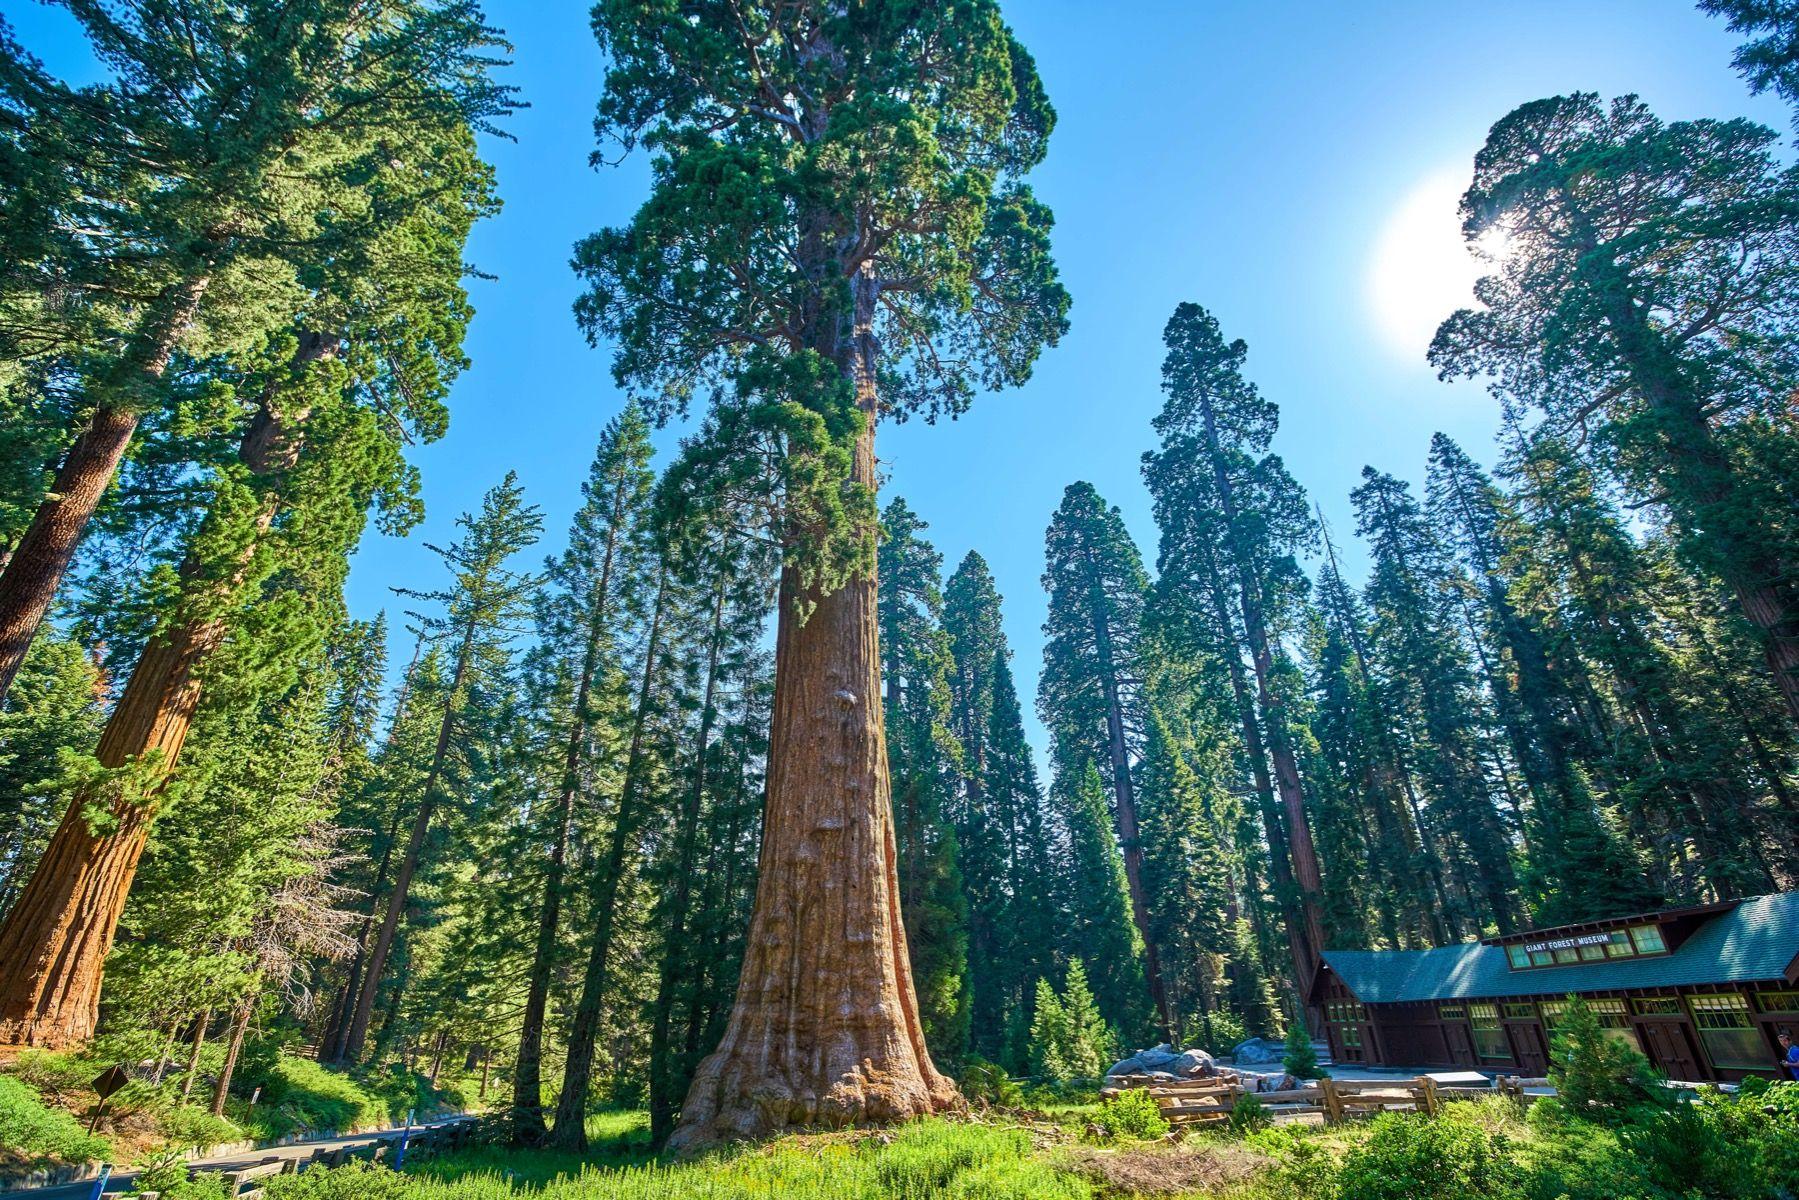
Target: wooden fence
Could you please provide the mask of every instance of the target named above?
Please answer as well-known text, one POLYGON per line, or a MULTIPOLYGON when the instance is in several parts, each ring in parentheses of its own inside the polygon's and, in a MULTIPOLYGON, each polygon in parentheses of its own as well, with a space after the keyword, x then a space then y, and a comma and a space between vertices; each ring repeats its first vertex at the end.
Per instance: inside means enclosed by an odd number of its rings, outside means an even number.
MULTIPOLYGON (((473 1117, 429 1127, 419 1127, 406 1132, 392 1131, 366 1142, 318 1149, 304 1159, 269 1156, 250 1166, 225 1168, 198 1166, 190 1168, 190 1178, 205 1173, 219 1173, 224 1181, 226 1194, 239 1200, 263 1200, 264 1188, 261 1181, 276 1175, 293 1174, 315 1167, 339 1167, 355 1160, 392 1163, 396 1160, 404 1137, 404 1161, 413 1163, 466 1146, 476 1135, 478 1123, 473 1117)), ((159 1192, 142 1192, 139 1200, 159 1200, 159 1192)))
POLYGON ((1532 1098, 1523 1089, 1547 1084, 1545 1080, 1511 1078, 1498 1081, 1495 1087, 1445 1086, 1428 1075, 1409 1079, 1356 1081, 1325 1078, 1303 1087, 1277 1091, 1252 1091, 1238 1076, 1223 1074, 1212 1078, 1186 1081, 1155 1080, 1144 1077, 1121 1077, 1117 1085, 1103 1089, 1101 1096, 1113 1096, 1130 1089, 1146 1090, 1155 1100, 1164 1118, 1177 1127, 1226 1122, 1242 1097, 1251 1095, 1274 1116, 1319 1113, 1326 1124, 1335 1125, 1354 1117, 1386 1111, 1437 1113, 1445 1101, 1497 1095, 1507 1096, 1527 1105, 1532 1098))

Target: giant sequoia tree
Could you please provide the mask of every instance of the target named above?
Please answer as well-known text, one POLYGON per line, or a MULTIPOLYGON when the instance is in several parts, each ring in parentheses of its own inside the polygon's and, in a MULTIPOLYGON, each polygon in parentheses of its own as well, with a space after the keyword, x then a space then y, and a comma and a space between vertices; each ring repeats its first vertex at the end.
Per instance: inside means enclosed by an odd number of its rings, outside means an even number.
POLYGON ((1632 491, 1670 514, 1688 560, 1722 580, 1762 640, 1768 664, 1793 720, 1799 721, 1799 538, 1790 518, 1799 500, 1799 443, 1791 427, 1791 381, 1799 370, 1799 172, 1773 159, 1774 132, 1742 120, 1661 123, 1633 96, 1604 105, 1592 94, 1575 94, 1526 103, 1493 126, 1462 204, 1465 234, 1472 243, 1500 231, 1508 249, 1475 290, 1483 309, 1459 311, 1439 329, 1430 354, 1444 375, 1493 375, 1496 390, 1520 407, 1538 409, 1557 434, 1591 433, 1603 442, 1632 491))
POLYGON ((918 1018, 900 915, 880 693, 875 574, 875 427, 882 414, 956 414, 979 388, 1022 383, 1041 348, 1061 335, 1068 302, 1048 253, 1049 215, 1018 179, 1042 158, 1053 117, 1030 60, 988 0, 953 5, 702 2, 677 8, 606 0, 595 9, 595 30, 610 60, 597 126, 604 138, 653 151, 652 196, 630 223, 586 238, 575 259, 590 288, 576 309, 588 333, 617 341, 616 378, 666 417, 699 389, 715 394, 714 415, 677 468, 694 520, 720 511, 714 500, 760 490, 767 531, 785 550, 760 882, 735 1008, 718 1050, 698 1069, 673 1142, 689 1145, 805 1124, 899 1119, 953 1105, 956 1091, 932 1066, 918 1018))
POLYGON ((431 189, 388 188, 390 169, 448 127, 484 127, 511 102, 487 74, 498 39, 469 0, 252 0, 248 3, 66 0, 112 78, 79 92, 20 69, 3 73, 26 122, 51 132, 27 147, 34 203, 7 206, 0 240, 42 260, 12 264, 0 286, 0 298, 36 289, 54 299, 41 308, 79 313, 78 334, 44 339, 0 326, 0 357, 35 357, 57 352, 80 383, 81 403, 55 476, 0 571, 0 693, 3 697, 144 414, 171 405, 164 375, 180 350, 199 355, 250 351, 304 308, 311 276, 340 254, 379 236, 440 187, 460 188, 452 169, 431 189), (44 227, 82 230, 80 237, 30 236, 44 227))

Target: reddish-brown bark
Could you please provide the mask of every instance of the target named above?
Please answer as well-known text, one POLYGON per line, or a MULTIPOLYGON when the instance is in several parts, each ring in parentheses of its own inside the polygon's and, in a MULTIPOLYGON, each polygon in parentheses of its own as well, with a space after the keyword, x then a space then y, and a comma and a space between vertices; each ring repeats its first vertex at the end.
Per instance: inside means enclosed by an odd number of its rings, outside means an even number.
MULTIPOLYGON (((0 573, 0 701, 5 697, 46 614, 87 525, 111 483, 136 428, 139 413, 129 405, 102 400, 67 453, 53 483, 25 532, 10 552, 0 573)), ((143 340, 142 356, 122 369, 123 381, 116 390, 124 393, 160 380, 178 342, 192 324, 208 281, 196 276, 175 291, 143 340)), ((113 387, 102 387, 102 396, 112 394, 113 387)))
MULTIPOLYGON (((919 1018, 899 900, 895 841, 881 699, 876 582, 872 569, 825 596, 805 587, 792 567, 782 572, 775 683, 758 888, 733 1011, 718 1049, 698 1067, 670 1147, 689 1150, 717 1141, 762 1137, 793 1125, 842 1125, 901 1120, 951 1109, 961 1102, 955 1087, 931 1062, 919 1018), (796 614, 815 603, 808 620, 796 614)), ((853 479, 871 489, 875 486, 874 282, 866 269, 855 278, 855 344, 834 355, 853 377, 866 421, 855 448, 853 479)))
MULTIPOLYGON (((0 1042, 57 1047, 87 1039, 93 1032, 104 964, 153 819, 161 783, 153 779, 137 779, 134 794, 108 798, 88 790, 78 791, 26 887, 0 927, 0 1042), (85 815, 97 803, 111 811, 98 836, 85 815)), ((164 779, 176 764, 201 698, 200 666, 224 639, 227 624, 219 615, 174 620, 148 641, 103 731, 95 755, 101 765, 115 770, 156 755, 158 776, 164 779)), ((239 454, 254 475, 268 476, 291 468, 300 451, 300 432, 308 412, 279 413, 272 391, 246 433, 239 454)), ((257 540, 271 527, 278 507, 276 493, 270 489, 254 519, 255 530, 233 572, 221 579, 196 581, 195 587, 228 595, 242 585, 257 540)), ((303 351, 313 361, 329 352, 314 338, 303 351)), ((198 570, 191 560, 183 573, 193 580, 198 570)), ((199 605, 189 611, 218 612, 216 605, 199 605)))

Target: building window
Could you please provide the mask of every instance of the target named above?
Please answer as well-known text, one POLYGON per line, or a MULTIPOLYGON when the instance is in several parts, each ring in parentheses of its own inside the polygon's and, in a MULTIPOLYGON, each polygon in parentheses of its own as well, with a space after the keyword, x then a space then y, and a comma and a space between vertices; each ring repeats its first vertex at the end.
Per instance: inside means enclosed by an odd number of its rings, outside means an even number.
POLYGON ((1347 1050, 1359 1050, 1363 1044, 1362 1022, 1366 1019, 1366 1008, 1357 1001, 1340 1001, 1330 1001, 1326 1005, 1326 1016, 1338 1035, 1339 1043, 1347 1050))
POLYGON ((1579 947, 1563 947, 1554 951, 1554 959, 1557 964, 1572 964, 1580 961, 1579 947))
POLYGON ((1554 960, 1552 952, 1542 950, 1529 952, 1531 966, 1537 967, 1553 965, 1554 960))
POLYGON ((1508 965, 1515 970, 1601 961, 1605 960, 1667 953, 1667 946, 1658 925, 1641 925, 1599 934, 1586 934, 1553 939, 1537 943, 1513 943, 1506 946, 1508 965))
POLYGON ((1501 1022, 1498 1007, 1490 1004, 1472 1004, 1468 1008, 1476 1054, 1481 1060, 1511 1062, 1512 1058, 1510 1046, 1501 1022))
POLYGON ((1507 1019, 1516 1020, 1536 1020, 1537 1014, 1535 1006, 1527 1003, 1512 1003, 1504 1006, 1504 1014, 1507 1019))
POLYGON ((1760 993, 1757 997, 1758 1008, 1765 1013, 1799 1013, 1799 992, 1793 991, 1760 993))
POLYGON ((1658 926, 1650 925, 1633 927, 1629 931, 1637 953, 1642 954, 1654 954, 1665 953, 1667 948, 1658 926))
MULTIPOLYGON (((1630 1023, 1626 1002, 1621 999, 1593 998, 1585 1002, 1594 1015, 1605 1035, 1641 1053, 1642 1047, 1630 1023)), ((1565 1016, 1570 1004, 1566 1001, 1543 1002, 1540 1007, 1546 1029, 1553 1034, 1565 1016)))
POLYGON ((1628 933, 1621 930, 1610 933, 1606 949, 1608 955, 1615 958, 1635 956, 1636 951, 1628 933))
POLYGON ((1769 1065, 1773 1053, 1751 1018, 1747 998, 1741 995, 1700 995, 1689 997, 1689 1005, 1707 1054, 1714 1067, 1729 1069, 1759 1069, 1769 1065))
POLYGON ((1678 997, 1642 997, 1632 1001, 1633 1010, 1640 1015, 1679 1015, 1682 1010, 1678 997))
POLYGON ((1513 969, 1526 969, 1532 965, 1531 956, 1524 946, 1517 944, 1507 945, 1507 952, 1510 965, 1513 969))
POLYGON ((1607 954, 1606 946, 1598 944, 1588 944, 1580 946, 1580 957, 1582 961, 1594 961, 1603 960, 1607 954))
POLYGON ((1467 1011, 1463 1005, 1444 1004, 1439 1006, 1438 1014, 1440 1019, 1447 1020, 1455 1020, 1464 1019, 1467 1011))

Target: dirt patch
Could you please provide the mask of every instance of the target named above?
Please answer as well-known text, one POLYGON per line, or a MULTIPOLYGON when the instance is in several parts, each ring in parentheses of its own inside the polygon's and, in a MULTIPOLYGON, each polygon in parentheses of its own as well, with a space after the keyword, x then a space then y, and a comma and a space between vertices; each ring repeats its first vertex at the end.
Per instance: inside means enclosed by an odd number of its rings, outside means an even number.
POLYGON ((1090 1180, 1107 1195, 1130 1196, 1170 1196, 1179 1194, 1219 1192, 1239 1184, 1268 1169, 1269 1161, 1263 1156, 1242 1148, 1206 1145, 1140 1146, 1113 1150, 1077 1146, 1067 1151, 1067 1165, 1090 1180))

